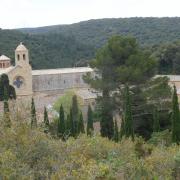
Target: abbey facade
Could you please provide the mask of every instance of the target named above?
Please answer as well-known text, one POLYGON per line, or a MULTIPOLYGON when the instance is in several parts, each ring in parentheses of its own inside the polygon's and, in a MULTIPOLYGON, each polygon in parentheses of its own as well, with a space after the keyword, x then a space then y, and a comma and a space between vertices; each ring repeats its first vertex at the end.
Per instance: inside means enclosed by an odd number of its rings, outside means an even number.
POLYGON ((88 72, 92 73, 93 71, 91 68, 87 67, 66 68, 56 69, 36 70, 32 70, 32 69, 29 63, 29 53, 27 48, 21 43, 17 46, 17 47, 15 51, 15 66, 11 66, 11 59, 4 55, 0 56, 0 75, 4 73, 8 75, 10 82, 10 84, 14 86, 16 91, 17 96, 31 96, 34 94, 32 93, 41 92, 46 92, 59 91, 63 91, 67 89, 78 88, 82 89, 83 88, 88 88, 88 86, 83 80, 83 75, 87 73, 88 72))

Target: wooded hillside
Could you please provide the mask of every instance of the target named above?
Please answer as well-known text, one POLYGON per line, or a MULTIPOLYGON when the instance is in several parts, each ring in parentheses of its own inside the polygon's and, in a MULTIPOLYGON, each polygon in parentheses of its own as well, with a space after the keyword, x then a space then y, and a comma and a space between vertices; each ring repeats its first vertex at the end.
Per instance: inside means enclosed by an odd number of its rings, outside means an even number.
MULTIPOLYGON (((60 25, 44 27, 34 28, 26 28, 14 30, 0 30, 0 54, 5 54, 13 59, 14 59, 14 50, 19 42, 21 41, 27 46, 30 51, 30 58, 32 65, 34 69, 53 68, 57 68, 77 66, 83 66, 87 64, 88 60, 93 59, 98 48, 102 46, 111 36, 116 35, 127 35, 134 36, 140 42, 141 46, 148 48, 156 45, 156 48, 151 48, 157 52, 159 45, 170 43, 180 40, 180 18, 176 17, 177 18, 130 18, 108 19, 91 20, 78 23, 70 25, 60 25)), ((172 73, 169 70, 168 73, 172 73)), ((176 62, 178 61, 176 57, 176 62)))

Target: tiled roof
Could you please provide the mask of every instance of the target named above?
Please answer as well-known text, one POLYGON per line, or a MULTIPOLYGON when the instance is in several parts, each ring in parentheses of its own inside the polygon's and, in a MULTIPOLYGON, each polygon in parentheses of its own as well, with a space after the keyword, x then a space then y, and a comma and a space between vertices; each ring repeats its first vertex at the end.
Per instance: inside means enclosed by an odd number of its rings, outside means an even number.
POLYGON ((10 60, 10 58, 4 55, 1 55, 0 57, 0 61, 10 60))

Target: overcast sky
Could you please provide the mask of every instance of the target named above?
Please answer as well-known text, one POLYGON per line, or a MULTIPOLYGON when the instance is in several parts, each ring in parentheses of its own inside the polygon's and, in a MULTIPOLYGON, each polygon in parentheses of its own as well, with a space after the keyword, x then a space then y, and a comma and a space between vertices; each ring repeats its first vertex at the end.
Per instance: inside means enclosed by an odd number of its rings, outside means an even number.
POLYGON ((180 0, 0 0, 0 28, 9 28, 32 27, 45 26, 49 25, 62 24, 69 24, 81 21, 92 19, 107 18, 130 17, 147 17, 151 16, 155 17, 159 17, 170 16, 168 17, 180 16, 180 0))

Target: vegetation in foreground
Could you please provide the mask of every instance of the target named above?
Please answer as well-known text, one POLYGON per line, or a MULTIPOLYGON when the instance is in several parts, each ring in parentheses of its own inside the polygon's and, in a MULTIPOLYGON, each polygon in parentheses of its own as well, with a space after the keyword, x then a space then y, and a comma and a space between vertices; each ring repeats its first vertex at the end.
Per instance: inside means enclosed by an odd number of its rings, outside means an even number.
POLYGON ((105 138, 95 135, 91 137, 82 135, 75 139, 74 138, 70 138, 65 142, 59 139, 53 139, 40 128, 36 129, 31 129, 30 124, 22 120, 18 122, 13 122, 11 128, 4 128, 1 117, 0 134, 0 144, 1 148, 0 153, 0 177, 3 179, 91 179, 89 180, 96 179, 172 179, 179 178, 180 156, 179 145, 174 144, 170 145, 169 137, 171 133, 167 132, 155 133, 151 141, 145 142, 140 138, 135 138, 134 142, 129 139, 123 139, 118 144, 105 138))
MULTIPOLYGON (((7 101, 4 101, 4 114, 0 118, 0 178, 5 179, 66 179, 87 179, 91 180, 96 179, 152 179, 180 179, 180 145, 178 145, 179 139, 174 139, 174 137, 179 137, 178 124, 179 126, 179 111, 177 111, 178 104, 176 90, 174 86, 172 117, 172 131, 168 130, 157 132, 157 127, 147 142, 141 137, 133 136, 130 127, 133 128, 130 124, 130 117, 126 117, 119 135, 117 123, 115 120, 115 135, 113 139, 100 137, 99 134, 92 133, 93 128, 92 121, 92 111, 89 105, 88 116, 87 136, 84 128, 76 128, 71 132, 69 137, 64 139, 63 133, 66 126, 62 126, 64 119, 64 111, 62 105, 60 108, 60 114, 58 124, 58 133, 53 137, 49 129, 50 125, 46 108, 44 110, 44 122, 37 125, 36 113, 33 98, 31 105, 31 114, 24 119, 21 113, 12 115, 10 113, 7 101), (75 129, 79 130, 78 134, 75 129)), ((71 112, 72 112, 72 122, 76 123, 77 117, 74 115, 78 113, 77 98, 73 96, 71 112)), ((82 114, 80 114, 80 123, 83 124, 82 114)), ((126 106, 130 107, 129 101, 126 106)))
POLYGON ((99 134, 95 134, 93 124, 93 113, 91 107, 88 108, 88 119, 85 126, 82 114, 77 96, 71 93, 70 96, 65 95, 55 104, 54 108, 58 108, 59 116, 54 122, 49 122, 48 113, 46 108, 44 108, 44 122, 39 124, 36 116, 36 112, 34 100, 32 98, 30 114, 24 118, 20 116, 23 110, 12 115, 8 102, 11 97, 6 86, 9 87, 8 83, 1 87, 3 90, 4 112, 0 120, 0 144, 1 148, 0 153, 0 178, 5 179, 112 179, 180 179, 180 154, 179 150, 180 134, 180 114, 177 94, 175 85, 172 100, 170 102, 171 89, 168 85, 168 79, 163 77, 153 78, 156 72, 157 65, 154 58, 140 48, 134 38, 116 36, 111 38, 108 42, 97 54, 96 58, 90 65, 96 69, 97 73, 95 77, 88 73, 84 78, 93 88, 102 93, 102 96, 98 97, 97 102, 99 106, 100 116, 100 130, 99 134), (121 116, 122 122, 120 132, 117 121, 113 115, 115 111, 121 116), (162 125, 165 121, 160 114, 168 115, 168 125, 162 125), (138 120, 140 125, 141 129, 136 128, 138 120), (148 136, 146 133, 147 129, 144 124, 148 125, 148 136), (147 124, 147 119, 151 119, 149 125, 147 124), (68 106, 64 106, 62 102, 68 106), (146 138, 146 142, 142 137, 146 138))

